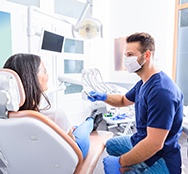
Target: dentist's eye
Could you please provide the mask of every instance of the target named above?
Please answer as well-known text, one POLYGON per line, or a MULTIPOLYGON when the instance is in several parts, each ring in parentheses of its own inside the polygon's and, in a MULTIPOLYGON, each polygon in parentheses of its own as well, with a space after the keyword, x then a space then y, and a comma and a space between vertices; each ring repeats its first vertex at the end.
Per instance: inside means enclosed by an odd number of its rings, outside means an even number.
POLYGON ((126 53, 128 54, 124 53, 125 56, 128 57, 134 56, 134 54, 130 53, 126 53))

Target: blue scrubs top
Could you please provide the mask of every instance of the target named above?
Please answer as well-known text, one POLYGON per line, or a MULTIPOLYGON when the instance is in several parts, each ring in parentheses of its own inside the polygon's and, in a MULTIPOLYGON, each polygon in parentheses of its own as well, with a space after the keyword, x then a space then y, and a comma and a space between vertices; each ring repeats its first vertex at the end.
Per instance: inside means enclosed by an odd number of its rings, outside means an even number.
MULTIPOLYGON (((147 127, 159 128, 162 129, 169 130, 169 133, 164 143, 164 147, 153 156, 144 162, 149 166, 150 166, 161 157, 165 160, 167 166, 171 174, 177 174, 181 173, 181 161, 180 146, 178 143, 178 138, 180 137, 182 129, 183 109, 183 94, 177 86, 163 71, 153 75, 144 85, 141 79, 126 95, 127 99, 135 103, 136 123, 137 131, 131 138, 132 144, 134 146, 143 139, 147 136, 147 127)), ((157 142, 157 136, 156 139, 157 142)))

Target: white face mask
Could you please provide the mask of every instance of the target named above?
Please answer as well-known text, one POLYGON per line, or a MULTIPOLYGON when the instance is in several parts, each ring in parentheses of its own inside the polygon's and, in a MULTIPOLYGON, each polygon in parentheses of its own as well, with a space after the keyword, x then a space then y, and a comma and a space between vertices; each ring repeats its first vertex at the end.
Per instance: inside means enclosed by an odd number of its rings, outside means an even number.
POLYGON ((129 57, 125 57, 124 62, 124 64, 127 69, 129 73, 132 73, 137 71, 142 68, 142 67, 145 62, 145 60, 142 64, 141 66, 137 61, 138 56, 137 58, 137 56, 131 56, 129 57))

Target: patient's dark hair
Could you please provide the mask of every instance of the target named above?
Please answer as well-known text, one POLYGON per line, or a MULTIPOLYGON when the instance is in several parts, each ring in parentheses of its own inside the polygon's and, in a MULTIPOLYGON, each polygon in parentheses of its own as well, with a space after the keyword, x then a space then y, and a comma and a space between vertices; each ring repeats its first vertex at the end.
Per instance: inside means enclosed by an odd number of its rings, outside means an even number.
POLYGON ((146 52, 148 50, 152 51, 153 55, 155 51, 155 45, 154 38, 150 35, 147 33, 144 32, 138 33, 139 32, 135 33, 127 37, 126 40, 127 43, 135 42, 139 42, 140 44, 139 52, 140 51, 142 53, 146 52))
POLYGON ((36 55, 30 54, 14 54, 16 55, 12 55, 5 63, 3 68, 6 68, 14 70, 19 76, 23 84, 24 89, 25 91, 26 99, 24 104, 18 109, 21 110, 32 110, 39 111, 39 103, 41 99, 41 98, 43 95, 48 104, 45 108, 46 109, 50 108, 50 103, 47 97, 43 92, 40 84, 38 78, 37 73, 38 75, 39 68, 41 61, 40 57, 36 55))

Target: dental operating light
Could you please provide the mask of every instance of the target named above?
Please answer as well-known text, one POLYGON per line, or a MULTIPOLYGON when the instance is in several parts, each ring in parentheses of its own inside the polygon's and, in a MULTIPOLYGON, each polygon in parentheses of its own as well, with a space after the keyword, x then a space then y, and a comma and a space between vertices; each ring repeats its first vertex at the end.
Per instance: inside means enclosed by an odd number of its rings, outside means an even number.
POLYGON ((103 27, 100 21, 99 20, 92 17, 93 4, 92 0, 87 0, 87 1, 83 10, 80 17, 75 25, 72 26, 72 33, 75 38, 75 32, 77 32, 79 36, 85 39, 92 39, 98 36, 100 32, 101 37, 103 37, 103 27), (86 17, 86 13, 88 12, 88 17, 86 17))
MULTIPOLYGON (((103 37, 103 26, 101 22, 97 19, 92 17, 93 4, 92 0, 87 0, 82 12, 76 24, 74 24, 70 22, 63 17, 59 15, 45 12, 45 11, 33 6, 30 6, 29 11, 29 23, 30 25, 32 10, 33 10, 40 13, 59 20, 69 24, 72 26, 72 34, 74 38, 76 38, 75 33, 77 33, 81 38, 86 39, 92 39, 96 37, 100 34, 101 38, 103 37)), ((36 31, 36 30, 34 26, 29 26, 28 29, 28 35, 34 35, 41 36, 41 31, 36 31)))

